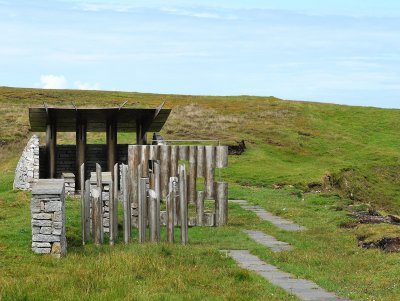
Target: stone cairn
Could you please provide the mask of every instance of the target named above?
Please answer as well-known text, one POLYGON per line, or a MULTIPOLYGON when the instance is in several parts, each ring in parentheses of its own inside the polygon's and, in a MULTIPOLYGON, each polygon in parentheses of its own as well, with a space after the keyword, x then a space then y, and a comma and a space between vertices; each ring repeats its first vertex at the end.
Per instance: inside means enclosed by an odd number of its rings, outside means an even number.
POLYGON ((33 186, 31 204, 32 246, 32 252, 39 254, 51 254, 57 257, 59 257, 66 254, 66 247, 65 214, 65 196, 64 179, 41 179, 33 186))
POLYGON ((13 186, 14 189, 28 190, 32 190, 32 185, 38 181, 39 177, 39 138, 37 135, 33 135, 27 144, 21 156, 16 168, 15 176, 13 186))

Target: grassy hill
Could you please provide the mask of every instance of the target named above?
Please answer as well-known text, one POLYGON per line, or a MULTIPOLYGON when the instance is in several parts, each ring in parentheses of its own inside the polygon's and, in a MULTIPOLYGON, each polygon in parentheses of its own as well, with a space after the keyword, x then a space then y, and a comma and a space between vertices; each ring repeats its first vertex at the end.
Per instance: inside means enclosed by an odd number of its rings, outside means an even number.
MULTIPOLYGON (((352 229, 342 229, 337 225, 350 221, 349 208, 373 208, 385 213, 400 214, 400 110, 378 109, 281 100, 273 97, 217 97, 89 91, 22 89, 2 87, 0 94, 0 298, 16 300, 42 300, 51 295, 55 298, 73 300, 78 296, 84 300, 132 299, 132 293, 138 299, 168 300, 173 299, 204 299, 264 300, 267 295, 270 300, 296 300, 295 298, 274 287, 259 277, 239 269, 232 260, 221 255, 219 249, 246 248, 266 261, 300 277, 309 279, 341 296, 359 300, 395 300, 400 293, 398 265, 400 254, 361 249, 357 244, 357 237, 400 236, 399 226, 379 225, 361 225, 352 229), (189 236, 191 243, 189 247, 162 245, 118 245, 112 249, 107 246, 96 248, 90 245, 83 248, 79 243, 79 201, 70 199, 67 208, 70 213, 67 223, 69 257, 60 261, 33 255, 30 251, 29 193, 12 191, 13 173, 20 154, 29 136, 28 106, 42 106, 44 102, 51 106, 115 106, 127 101, 127 107, 155 107, 166 99, 166 107, 174 109, 161 134, 165 139, 215 139, 228 144, 244 139, 248 148, 242 156, 230 157, 229 167, 221 176, 230 183, 230 198, 244 199, 306 226, 308 230, 303 233, 288 233, 278 230, 235 205, 230 205, 230 221, 228 226, 220 229, 190 229, 189 236), (240 230, 249 228, 261 230, 294 245, 295 251, 276 254, 249 240, 240 230)), ((74 134, 63 134, 58 137, 61 143, 74 142, 74 134)), ((119 143, 135 142, 133 135, 119 134, 119 143)), ((89 142, 101 142, 105 139, 103 134, 89 134, 89 142)))

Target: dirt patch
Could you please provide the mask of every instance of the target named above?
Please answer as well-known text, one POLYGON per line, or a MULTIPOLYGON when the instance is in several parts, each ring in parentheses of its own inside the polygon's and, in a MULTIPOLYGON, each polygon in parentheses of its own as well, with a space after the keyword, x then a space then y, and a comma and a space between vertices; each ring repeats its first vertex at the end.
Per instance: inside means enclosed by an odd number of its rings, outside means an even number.
POLYGON ((369 210, 365 212, 353 211, 351 215, 356 218, 358 223, 361 224, 379 224, 384 223, 389 224, 400 225, 400 219, 398 216, 392 215, 383 216, 378 212, 373 209, 369 209, 369 210))
POLYGON ((364 248, 369 249, 379 249, 383 250, 387 252, 400 252, 400 237, 385 237, 377 241, 364 241, 365 237, 359 237, 359 245, 364 248))
POLYGON ((228 148, 228 154, 231 155, 241 155, 246 149, 245 141, 243 140, 239 142, 237 142, 237 145, 229 145, 228 148))

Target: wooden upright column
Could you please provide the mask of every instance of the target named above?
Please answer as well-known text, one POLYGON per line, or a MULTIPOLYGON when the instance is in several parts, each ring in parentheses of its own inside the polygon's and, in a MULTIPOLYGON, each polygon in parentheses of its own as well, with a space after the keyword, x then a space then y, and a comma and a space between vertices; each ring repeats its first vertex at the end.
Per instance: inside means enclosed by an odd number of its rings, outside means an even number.
POLYGON ((54 119, 53 120, 50 115, 50 117, 47 123, 46 130, 46 146, 47 162, 48 174, 48 178, 55 178, 56 174, 56 134, 57 136, 56 129, 56 125, 54 119))
POLYGON ((147 143, 147 132, 145 132, 143 127, 143 123, 139 121, 137 121, 136 126, 136 144, 139 145, 146 145, 147 143))
POLYGON ((85 122, 79 121, 78 121, 76 125, 76 169, 75 184, 76 190, 84 189, 81 187, 81 183, 84 182, 85 178, 86 170, 86 154, 87 132, 87 126, 85 122), (83 173, 83 175, 80 171, 79 173, 81 165, 85 163, 83 173), (81 179, 81 175, 82 175, 84 179, 81 179))
POLYGON ((116 122, 108 122, 107 125, 106 133, 107 147, 107 170, 111 172, 113 172, 114 166, 116 162, 117 141, 117 126, 116 122))

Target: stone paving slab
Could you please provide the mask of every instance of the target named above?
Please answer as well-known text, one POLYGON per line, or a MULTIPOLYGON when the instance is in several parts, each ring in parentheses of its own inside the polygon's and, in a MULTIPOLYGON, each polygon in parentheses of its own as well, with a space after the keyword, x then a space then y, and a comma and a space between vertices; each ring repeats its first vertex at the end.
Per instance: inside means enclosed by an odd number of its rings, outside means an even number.
POLYGON ((278 240, 274 237, 266 234, 260 231, 252 230, 244 230, 243 232, 247 234, 250 238, 254 239, 257 242, 267 247, 273 251, 273 252, 288 251, 293 249, 293 248, 290 244, 278 240))
POLYGON ((265 263, 256 256, 251 254, 248 250, 221 250, 234 259, 239 265, 241 267, 248 270, 253 271, 260 275, 273 284, 280 287, 289 293, 294 295, 303 300, 308 301, 350 301, 350 300, 337 297, 336 295, 325 290, 313 282, 307 280, 294 278, 290 273, 282 272, 275 266, 265 263))
POLYGON ((300 225, 296 224, 291 221, 282 218, 278 216, 276 216, 262 208, 263 207, 259 206, 248 205, 248 202, 244 200, 229 200, 230 203, 236 203, 240 205, 243 209, 251 211, 255 213, 260 219, 265 220, 271 223, 277 227, 283 230, 288 231, 301 231, 306 229, 306 228, 300 225))

